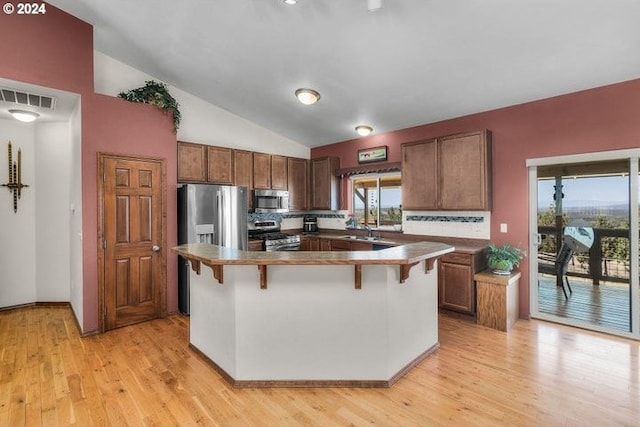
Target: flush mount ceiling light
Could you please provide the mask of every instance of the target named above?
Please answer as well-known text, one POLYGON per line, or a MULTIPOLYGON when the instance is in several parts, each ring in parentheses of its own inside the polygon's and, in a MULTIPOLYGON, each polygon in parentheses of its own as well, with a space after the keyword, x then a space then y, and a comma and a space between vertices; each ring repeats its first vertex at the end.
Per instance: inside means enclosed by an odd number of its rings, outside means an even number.
POLYGON ((320 94, 316 91, 312 89, 304 88, 300 88, 295 91, 295 95, 300 102, 306 105, 311 105, 317 102, 320 98, 320 94))
POLYGON ((23 122, 32 122, 36 120, 39 116, 39 114, 31 111, 16 109, 8 109, 9 113, 16 119, 23 122))
POLYGON ((361 136, 367 136, 373 132, 373 128, 369 126, 365 125, 359 125, 355 127, 356 132, 361 136))
POLYGON ((295 5, 297 2, 297 0, 283 0, 285 4, 290 5, 295 5))
POLYGON ((382 0, 367 0, 367 7, 369 12, 379 11, 382 7, 382 0))

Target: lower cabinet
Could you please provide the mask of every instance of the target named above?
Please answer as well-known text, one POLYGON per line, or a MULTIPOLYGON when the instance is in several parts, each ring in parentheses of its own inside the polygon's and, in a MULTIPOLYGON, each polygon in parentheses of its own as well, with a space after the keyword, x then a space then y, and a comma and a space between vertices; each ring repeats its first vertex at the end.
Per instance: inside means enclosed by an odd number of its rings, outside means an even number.
POLYGON ((438 276, 439 291, 438 295, 439 303, 439 307, 455 311, 466 314, 475 315, 476 311, 476 294, 474 278, 474 274, 486 268, 486 255, 484 251, 474 254, 470 254, 457 252, 453 252, 445 255, 439 259, 438 276))
POLYGON ((248 250, 251 251, 262 251, 263 249, 263 241, 261 240, 254 240, 250 239, 248 242, 248 250))

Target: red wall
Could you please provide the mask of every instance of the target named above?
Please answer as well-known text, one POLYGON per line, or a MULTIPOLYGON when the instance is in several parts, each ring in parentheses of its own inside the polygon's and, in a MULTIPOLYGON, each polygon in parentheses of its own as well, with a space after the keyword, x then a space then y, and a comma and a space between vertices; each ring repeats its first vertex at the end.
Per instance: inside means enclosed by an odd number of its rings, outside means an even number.
POLYGON ((168 283, 167 306, 169 312, 177 312, 177 262, 176 255, 168 251, 177 241, 176 195, 177 167, 176 141, 171 118, 150 105, 132 104, 119 99, 93 93, 93 30, 90 25, 48 4, 46 15, 30 16, 0 14, 0 58, 0 77, 81 94, 82 149, 83 253, 83 331, 87 333, 98 330, 97 236, 97 152, 104 152, 128 155, 136 155, 165 159, 167 167, 167 278, 168 283))
MULTIPOLYGON (((499 244, 506 242, 528 248, 528 179, 525 159, 640 147, 640 79, 617 84, 439 122, 349 141, 319 147, 311 150, 311 158, 329 155, 340 155, 342 167, 357 166, 357 149, 384 145, 388 145, 388 161, 400 161, 400 145, 405 142, 487 128, 493 132, 493 208, 491 216, 491 240, 499 244), (508 223, 508 233, 499 233, 499 223, 508 223)), ((529 313, 529 297, 528 259, 520 265, 523 272, 520 291, 520 304, 521 314, 529 313)))
POLYGON ((167 253, 167 305, 169 312, 177 312, 177 255, 168 249, 177 245, 177 150, 172 118, 151 105, 131 103, 118 98, 93 94, 82 98, 82 170, 83 178, 82 189, 83 211, 83 246, 84 314, 92 316, 84 321, 85 331, 98 330, 98 310, 97 233, 97 157, 99 152, 166 159, 167 183, 167 245, 164 249, 167 253), (89 223, 91 232, 85 232, 89 223))

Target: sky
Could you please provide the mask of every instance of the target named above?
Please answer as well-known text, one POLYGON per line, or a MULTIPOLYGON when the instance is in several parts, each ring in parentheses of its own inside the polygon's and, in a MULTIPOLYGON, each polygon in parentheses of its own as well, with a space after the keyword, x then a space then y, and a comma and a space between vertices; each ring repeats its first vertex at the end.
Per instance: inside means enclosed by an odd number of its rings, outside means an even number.
MULTIPOLYGON (((567 178, 563 180, 563 192, 565 196, 562 200, 566 206, 595 205, 609 205, 628 204, 629 200, 629 181, 628 176, 613 176, 609 177, 585 178, 567 178)), ((544 208, 550 206, 553 202, 555 180, 538 180, 538 206, 544 208)))

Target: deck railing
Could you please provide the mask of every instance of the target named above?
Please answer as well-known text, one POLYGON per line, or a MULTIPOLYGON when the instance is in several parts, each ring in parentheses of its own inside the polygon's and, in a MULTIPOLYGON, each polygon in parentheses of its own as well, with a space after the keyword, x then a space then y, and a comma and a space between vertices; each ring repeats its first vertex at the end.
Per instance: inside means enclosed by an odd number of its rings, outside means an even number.
MULTIPOLYGON (((629 254, 629 229, 608 229, 594 228, 594 242, 588 253, 574 253, 569 265, 567 275, 571 276, 588 278, 592 280, 594 285, 599 285, 601 281, 628 282, 630 274, 628 255, 625 260, 619 257, 606 256, 606 250, 605 245, 626 245, 626 254, 629 254)), ((556 244, 556 227, 550 226, 539 226, 538 231, 542 236, 542 243, 538 249, 538 271, 544 273, 555 274, 556 270, 555 261, 558 248, 556 244)))

